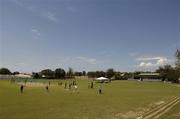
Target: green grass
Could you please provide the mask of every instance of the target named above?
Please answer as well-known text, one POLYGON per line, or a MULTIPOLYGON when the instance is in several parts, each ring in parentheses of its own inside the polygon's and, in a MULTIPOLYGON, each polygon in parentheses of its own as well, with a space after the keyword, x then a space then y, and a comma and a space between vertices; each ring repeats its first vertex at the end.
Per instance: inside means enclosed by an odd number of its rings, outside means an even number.
MULTIPOLYGON (((180 96, 180 87, 175 86, 172 84, 157 82, 148 82, 126 81, 114 81, 111 83, 103 84, 103 95, 98 94, 98 89, 99 83, 94 83, 94 89, 88 89, 88 80, 77 80, 78 88, 78 92, 74 92, 64 89, 64 86, 58 86, 56 81, 51 81, 51 84, 49 92, 46 91, 44 87, 27 87, 22 95, 20 93, 18 84, 12 84, 8 81, 0 80, 0 119, 117 119, 121 118, 121 114, 128 114, 128 112, 140 112, 146 109, 150 109, 152 105, 159 101, 165 101, 175 96, 180 96)), ((169 112, 168 116, 164 115, 162 119, 170 119, 170 115, 171 116, 175 115, 173 119, 179 119, 177 115, 178 111, 180 108, 180 104, 179 104, 169 112)), ((65 82, 70 82, 68 81, 62 81, 65 82)))

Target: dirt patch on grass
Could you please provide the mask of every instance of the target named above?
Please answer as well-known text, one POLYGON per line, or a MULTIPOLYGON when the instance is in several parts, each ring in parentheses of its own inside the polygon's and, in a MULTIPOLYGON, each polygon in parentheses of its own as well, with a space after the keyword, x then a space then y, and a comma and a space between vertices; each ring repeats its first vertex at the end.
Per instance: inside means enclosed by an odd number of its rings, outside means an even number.
POLYGON ((156 104, 154 105, 158 105, 157 106, 165 103, 165 101, 159 101, 153 104, 156 104))
POLYGON ((159 101, 148 105, 148 107, 147 108, 143 108, 141 107, 136 109, 136 111, 130 111, 123 113, 116 113, 114 116, 116 117, 113 119, 143 119, 143 115, 147 112, 151 110, 152 108, 156 107, 165 103, 165 101, 159 101))
POLYGON ((119 113, 115 114, 115 118, 113 119, 142 119, 142 116, 144 112, 142 111, 129 111, 125 113, 119 113))

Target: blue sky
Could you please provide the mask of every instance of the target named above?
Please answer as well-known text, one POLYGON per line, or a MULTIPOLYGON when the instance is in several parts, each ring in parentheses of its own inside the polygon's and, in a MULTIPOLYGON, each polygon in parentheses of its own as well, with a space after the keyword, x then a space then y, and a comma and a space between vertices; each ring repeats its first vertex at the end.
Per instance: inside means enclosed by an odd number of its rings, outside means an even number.
POLYGON ((159 66, 166 64, 174 64, 174 54, 176 49, 180 49, 180 0, 0 0, 0 67, 7 67, 13 71, 30 72, 35 71, 39 71, 46 68, 50 68, 54 70, 56 68, 61 67, 67 70, 70 67, 77 71, 86 70, 86 71, 95 70, 105 70, 108 68, 113 68, 120 71, 150 70, 154 70, 159 66))

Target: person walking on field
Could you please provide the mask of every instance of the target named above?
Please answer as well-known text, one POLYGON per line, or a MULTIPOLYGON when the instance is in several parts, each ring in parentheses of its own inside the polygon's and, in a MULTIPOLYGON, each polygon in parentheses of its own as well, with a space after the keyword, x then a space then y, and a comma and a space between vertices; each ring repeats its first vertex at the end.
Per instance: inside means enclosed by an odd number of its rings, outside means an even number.
POLYGON ((72 84, 70 82, 69 86, 69 90, 71 90, 71 88, 72 84))
POLYGON ((21 85, 20 88, 20 92, 23 93, 24 89, 24 85, 21 85))
POLYGON ((65 88, 64 86, 65 90, 67 87, 67 83, 65 83, 65 88))
POLYGON ((49 90, 49 89, 48 85, 45 87, 48 92, 49 90))
POLYGON ((93 88, 93 81, 91 81, 91 88, 93 88))
POLYGON ((102 94, 102 86, 99 86, 99 94, 102 94))

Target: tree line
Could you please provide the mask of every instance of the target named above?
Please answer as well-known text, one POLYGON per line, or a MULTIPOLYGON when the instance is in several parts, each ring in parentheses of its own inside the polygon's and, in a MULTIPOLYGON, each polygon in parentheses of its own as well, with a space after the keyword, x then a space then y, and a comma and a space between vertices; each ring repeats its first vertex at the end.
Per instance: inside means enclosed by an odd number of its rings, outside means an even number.
POLYGON ((74 73, 72 68, 68 68, 70 69, 66 72, 63 68, 58 68, 54 70, 54 71, 50 69, 45 69, 39 72, 34 72, 32 73, 32 77, 36 79, 40 78, 51 79, 62 79, 69 78, 73 78, 73 75, 74 73))
MULTIPOLYGON (((50 69, 45 69, 39 72, 32 72, 32 76, 34 79, 38 79, 42 78, 47 79, 65 79, 74 78, 76 76, 87 76, 89 78, 106 77, 110 79, 113 78, 117 80, 126 79, 128 79, 130 77, 130 73, 125 73, 117 72, 112 68, 111 68, 106 71, 90 71, 86 73, 86 71, 81 71, 83 72, 78 71, 74 72, 75 71, 71 68, 69 68, 67 72, 62 68, 58 68, 54 70, 54 71, 50 69), (121 75, 124 74, 126 75, 121 75)), ((0 74, 9 75, 15 75, 20 73, 18 72, 14 72, 12 73, 9 69, 5 68, 1 68, 0 70, 0 74)))
POLYGON ((110 79, 113 77, 116 79, 123 79, 121 74, 123 73, 118 72, 114 72, 116 71, 112 68, 108 69, 105 73, 105 71, 91 71, 86 73, 86 71, 81 71, 83 72, 78 71, 74 72, 75 71, 71 68, 69 68, 67 72, 62 68, 58 68, 53 71, 50 69, 45 69, 40 72, 37 73, 33 72, 32 74, 33 78, 39 78, 54 79, 70 79, 75 77, 76 76, 88 76, 88 78, 106 77, 110 79))
MULTIPOLYGON (((143 72, 122 72, 116 71, 112 68, 110 68, 105 71, 90 71, 86 73, 86 71, 78 72, 76 71, 75 73, 74 70, 71 68, 69 68, 67 72, 62 68, 58 68, 54 70, 54 71, 50 69, 45 69, 39 72, 34 72, 32 73, 32 77, 36 79, 40 78, 51 79, 65 79, 74 78, 74 76, 88 76, 89 78, 106 77, 110 79, 119 80, 124 80, 129 78, 133 78, 133 77, 138 75, 143 72)), ((169 81, 177 83, 179 81, 180 75, 180 52, 178 49, 175 54, 176 59, 175 63, 175 67, 173 67, 170 65, 168 65, 160 66, 155 72, 159 73, 162 80, 163 81, 169 81)), ((1 75, 5 75, 9 74, 10 75, 15 75, 20 73, 17 71, 12 73, 8 68, 0 68, 0 73, 1 75)))

